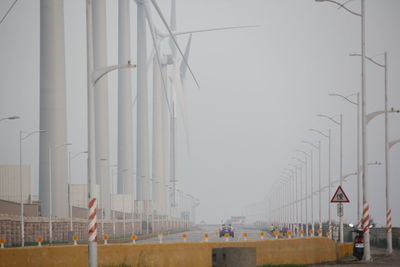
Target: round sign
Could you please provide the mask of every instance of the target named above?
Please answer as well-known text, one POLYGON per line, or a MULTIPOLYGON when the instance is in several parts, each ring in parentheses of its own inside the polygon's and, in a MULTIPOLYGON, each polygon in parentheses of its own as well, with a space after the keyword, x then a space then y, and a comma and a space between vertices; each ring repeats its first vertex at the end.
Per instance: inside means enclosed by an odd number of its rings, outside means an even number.
POLYGON ((291 236, 293 234, 291 233, 293 232, 289 231, 288 230, 287 235, 291 236))
POLYGON ((204 238, 208 238, 209 236, 206 232, 204 235, 204 238))
POLYGON ((329 237, 331 234, 332 233, 328 232, 325 234, 329 237))
POLYGON ((260 232, 260 236, 264 236, 266 234, 264 232, 260 232))
POLYGON ((73 238, 74 241, 77 241, 78 240, 78 236, 76 235, 74 235, 73 238))
POLYGON ((138 237, 134 234, 133 235, 132 234, 130 238, 132 239, 130 240, 136 240, 137 238, 138 237))
POLYGON ((226 237, 224 238, 229 238, 230 235, 227 233, 226 232, 224 236, 226 237))
POLYGON ((37 242, 42 242, 43 241, 43 237, 39 236, 37 239, 37 242))
POLYGON ((321 228, 320 230, 319 228, 317 231, 318 234, 321 234, 322 232, 321 228))
POLYGON ((5 239, 4 238, 0 238, 0 243, 5 243, 5 239))
POLYGON ((300 234, 304 234, 304 230, 300 230, 300 232, 299 230, 300 234))
POLYGON ((243 233, 243 237, 248 237, 248 234, 247 233, 243 233))
POLYGON ((312 229, 308 232, 311 234, 315 233, 314 232, 312 229))
POLYGON ((182 238, 186 239, 187 237, 188 236, 184 233, 183 235, 182 233, 182 238))
POLYGON ((105 240, 109 240, 109 236, 108 235, 104 235, 103 238, 105 240))

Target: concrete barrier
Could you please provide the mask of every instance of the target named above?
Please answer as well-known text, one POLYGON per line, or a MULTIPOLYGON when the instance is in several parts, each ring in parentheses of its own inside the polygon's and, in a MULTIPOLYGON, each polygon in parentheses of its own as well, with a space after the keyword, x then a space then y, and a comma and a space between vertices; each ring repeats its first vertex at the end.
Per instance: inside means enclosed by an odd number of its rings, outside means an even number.
MULTIPOLYGON (((146 244, 119 244, 99 245, 99 266, 116 265, 123 263, 133 267, 154 267, 158 266, 169 267, 183 266, 184 267, 208 267, 212 265, 212 249, 226 247, 256 247, 256 262, 257 266, 267 264, 311 264, 325 262, 332 262, 337 261, 338 257, 347 253, 348 245, 341 245, 337 248, 336 243, 330 239, 317 237, 315 238, 299 238, 257 241, 235 242, 214 242, 146 244)), ((82 267, 87 266, 87 245, 80 245, 76 246, 54 246, 32 247, 0 249, 0 267, 23 266, 67 266, 82 267)))
POLYGON ((337 258, 340 259, 351 256, 353 256, 353 243, 341 243, 343 244, 338 243, 337 246, 337 258))

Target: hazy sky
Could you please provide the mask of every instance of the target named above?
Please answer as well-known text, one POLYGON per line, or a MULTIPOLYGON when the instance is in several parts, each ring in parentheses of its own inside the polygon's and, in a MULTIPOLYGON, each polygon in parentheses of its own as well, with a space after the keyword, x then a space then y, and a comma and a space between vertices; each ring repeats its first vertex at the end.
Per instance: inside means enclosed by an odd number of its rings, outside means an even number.
MULTIPOLYGON (((179 156, 177 177, 183 190, 199 198, 201 202, 196 219, 211 222, 218 222, 232 215, 240 215, 244 206, 263 200, 293 156, 300 156, 294 149, 311 149, 300 140, 317 142, 320 137, 306 130, 310 128, 325 130, 331 127, 333 136, 333 179, 339 179, 339 132, 337 127, 327 120, 315 116, 319 113, 333 115, 344 113, 344 149, 343 174, 356 170, 356 108, 340 99, 328 96, 331 91, 347 95, 360 91, 360 59, 348 56, 350 52, 360 52, 360 19, 329 3, 317 3, 311 0, 201 0, 177 0, 178 30, 184 30, 243 25, 261 25, 257 28, 197 34, 193 35, 190 64, 202 87, 198 90, 189 75, 185 85, 189 120, 191 158, 187 156, 184 137, 179 130, 179 156)), ((0 29, 0 117, 19 115, 21 120, 0 122, 0 164, 18 164, 18 133, 20 129, 30 131, 39 128, 39 0, 19 0, 0 29)), ((70 148, 73 153, 86 150, 86 63, 85 0, 65 0, 66 73, 68 112, 68 140, 73 144, 70 148)), ((389 106, 399 108, 400 33, 399 0, 366 0, 366 34, 367 54, 383 61, 381 53, 388 50, 389 72, 389 106)), ((371 212, 373 219, 382 225, 385 220, 384 181, 384 166, 370 166, 368 179, 371 212)), ((367 63, 367 112, 382 110, 384 106, 383 70, 367 63)), ((368 161, 384 161, 384 121, 382 115, 368 124, 368 161)), ((111 162, 116 162, 117 126, 117 74, 112 72, 109 76, 110 140, 111 162)), ((395 146, 390 152, 391 163, 390 174, 394 225, 400 226, 399 193, 400 183, 399 174, 400 146, 395 146)), ((107 0, 108 64, 117 63, 117 0, 107 0)), ((24 163, 34 164, 34 194, 38 193, 38 138, 34 136, 24 142, 24 163)), ((351 201, 345 208, 345 221, 352 222, 356 216, 356 181, 353 177, 343 186, 351 201)), ((74 160, 72 167, 73 183, 84 183, 87 176, 84 157, 74 160)), ((390 140, 400 138, 399 115, 390 115, 390 140)), ((322 181, 327 184, 327 141, 322 139, 322 181)), ((2 0, 0 4, 0 16, 5 13, 13 0, 2 0)), ((159 4, 168 19, 170 1, 160 0, 159 4)), ((355 0, 348 4, 349 8, 360 11, 359 1, 355 0)), ((136 8, 132 1, 132 23, 136 26, 136 8)), ((179 42, 184 48, 188 37, 179 37, 179 42)), ((324 221, 328 196, 324 194, 324 221)))

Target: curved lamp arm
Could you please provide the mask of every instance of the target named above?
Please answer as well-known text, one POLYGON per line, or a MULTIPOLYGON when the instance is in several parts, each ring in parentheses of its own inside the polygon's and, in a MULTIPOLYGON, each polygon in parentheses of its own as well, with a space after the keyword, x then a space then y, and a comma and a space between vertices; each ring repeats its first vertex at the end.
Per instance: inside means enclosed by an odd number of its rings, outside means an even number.
POLYGON ((343 8, 344 9, 350 13, 357 16, 361 17, 362 15, 359 13, 353 11, 345 6, 349 1, 346 2, 342 4, 333 0, 314 0, 317 2, 329 2, 335 4, 339 6, 339 8, 343 8))
POLYGON ((136 66, 135 64, 131 64, 130 60, 129 62, 128 60, 128 64, 124 65, 114 65, 98 69, 93 72, 92 79, 92 83, 95 85, 103 76, 112 71, 119 69, 135 68, 136 66))

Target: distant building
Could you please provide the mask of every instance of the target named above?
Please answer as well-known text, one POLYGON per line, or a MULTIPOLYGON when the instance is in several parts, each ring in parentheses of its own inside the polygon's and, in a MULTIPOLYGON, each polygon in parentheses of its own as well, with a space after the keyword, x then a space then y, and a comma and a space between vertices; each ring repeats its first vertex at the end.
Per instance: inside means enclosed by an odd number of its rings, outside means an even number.
MULTIPOLYGON (((21 179, 20 174, 20 165, 0 165, 0 199, 20 203, 21 201, 21 190, 20 183, 21 179)), ((22 167, 22 199, 23 203, 28 203, 37 202, 38 198, 36 195, 35 198, 32 194, 32 183, 31 179, 32 175, 31 165, 25 164, 22 167)))

